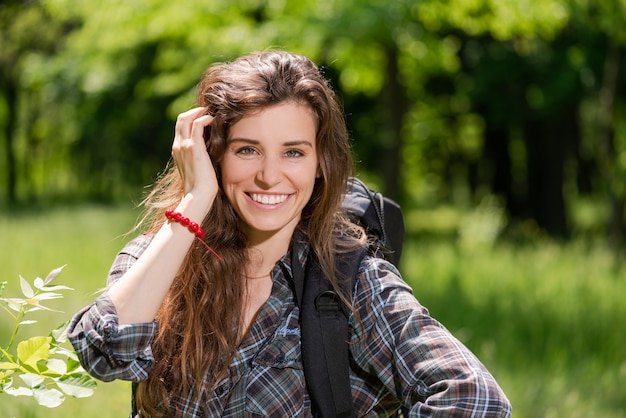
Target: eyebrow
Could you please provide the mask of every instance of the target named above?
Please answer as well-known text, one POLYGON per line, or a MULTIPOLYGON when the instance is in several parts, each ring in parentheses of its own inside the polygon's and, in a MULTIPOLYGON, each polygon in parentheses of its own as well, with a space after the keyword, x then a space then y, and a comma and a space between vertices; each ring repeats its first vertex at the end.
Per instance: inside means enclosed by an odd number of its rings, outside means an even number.
MULTIPOLYGON (((282 143, 281 145, 286 146, 306 146, 313 147, 312 141, 304 140, 293 140, 295 141, 290 141, 282 143)), ((261 142, 259 140, 244 138, 233 138, 226 141, 230 144, 232 143, 239 142, 255 145, 259 144, 261 142)))

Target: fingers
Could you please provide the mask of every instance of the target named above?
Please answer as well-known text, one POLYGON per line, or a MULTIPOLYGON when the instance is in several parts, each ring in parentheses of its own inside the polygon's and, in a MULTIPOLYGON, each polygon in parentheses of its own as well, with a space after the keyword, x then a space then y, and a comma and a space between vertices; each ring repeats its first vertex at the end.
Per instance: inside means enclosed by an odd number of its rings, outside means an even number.
POLYGON ((192 124, 190 137, 194 140, 195 143, 199 143, 203 144, 210 138, 204 138, 204 128, 210 125, 214 119, 213 116, 208 115, 204 115, 199 117, 194 120, 192 124))
POLYGON ((213 121, 213 117, 206 114, 206 108, 202 107, 197 107, 180 114, 176 120, 176 124, 175 133, 176 137, 184 139, 187 138, 192 138, 194 134, 194 126, 201 125, 203 128, 207 126, 213 121))
POLYGON ((182 149, 196 149, 196 157, 204 154, 200 149, 206 150, 204 134, 204 129, 212 123, 213 117, 206 114, 206 108, 199 107, 183 113, 178 116, 175 128, 175 134, 174 143, 172 149, 172 154, 176 159, 176 154, 180 153, 182 149))
POLYGON ((183 113, 178 116, 175 128, 175 136, 172 148, 172 156, 183 181, 186 193, 199 189, 206 193, 215 194, 217 190, 217 184, 213 167, 205 144, 204 129, 212 123, 213 117, 205 113, 207 108, 199 107, 183 113))

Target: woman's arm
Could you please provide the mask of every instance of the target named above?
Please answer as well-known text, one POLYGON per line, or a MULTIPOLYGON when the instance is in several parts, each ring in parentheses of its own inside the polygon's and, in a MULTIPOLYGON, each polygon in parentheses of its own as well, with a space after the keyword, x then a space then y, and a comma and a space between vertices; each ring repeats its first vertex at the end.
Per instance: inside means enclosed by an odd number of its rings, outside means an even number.
POLYGON ((362 369, 377 375, 378 379, 408 408, 410 417, 508 417, 512 414, 510 402, 493 377, 471 351, 458 340, 442 325, 430 316, 414 297, 409 286, 403 282, 395 268, 383 260, 366 258, 355 296, 355 307, 360 315, 363 328, 353 338, 352 356, 362 369))
MULTIPOLYGON (((83 367, 93 376, 105 381, 117 379, 136 381, 144 380, 152 368, 154 359, 150 348, 150 344, 156 332, 156 321, 131 325, 119 326, 115 307, 105 292, 93 303, 75 314, 68 328, 68 337, 74 348, 83 367)), ((109 272, 107 284, 112 285, 129 270, 149 245, 152 236, 142 235, 129 242, 117 255, 109 272)))
MULTIPOLYGON (((166 222, 155 235, 150 245, 143 254, 123 276, 109 288, 108 294, 116 309, 120 325, 125 324, 149 322, 154 319, 175 277, 178 272, 195 237, 185 226, 174 222, 166 222)), ((185 196, 175 210, 200 225, 209 210, 218 192, 216 175, 209 157, 203 136, 205 127, 211 123, 213 118, 206 114, 206 108, 196 108, 179 115, 176 125, 172 154, 184 183, 185 196)))
MULTIPOLYGON (((126 273, 109 288, 107 292, 116 309, 120 324, 127 324, 149 322, 153 320, 185 258, 195 237, 185 226, 174 222, 165 222, 155 235, 148 248, 126 273)), ((200 225, 205 215, 203 205, 195 204, 192 196, 186 196, 176 210, 200 225)))

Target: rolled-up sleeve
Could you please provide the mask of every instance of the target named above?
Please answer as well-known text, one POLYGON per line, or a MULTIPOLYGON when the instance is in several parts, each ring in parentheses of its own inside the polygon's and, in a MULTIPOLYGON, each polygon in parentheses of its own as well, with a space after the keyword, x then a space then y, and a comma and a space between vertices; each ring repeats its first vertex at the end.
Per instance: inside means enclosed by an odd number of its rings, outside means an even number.
POLYGON ((474 354, 457 339, 441 324, 430 316, 427 310, 414 297, 411 289, 400 277, 398 271, 390 264, 380 259, 366 258, 362 267, 360 278, 355 295, 355 308, 360 316, 360 327, 353 337, 352 354, 356 362, 362 369, 374 374, 409 410, 409 417, 508 417, 512 414, 510 402, 494 378, 474 354))
MULTIPOLYGON (((148 323, 130 324, 120 326, 115 308, 111 300, 105 292, 92 303, 74 315, 68 328, 68 337, 74 348, 82 366, 93 376, 104 381, 111 381, 117 379, 136 381, 145 380, 152 369, 154 361, 150 345, 157 329, 156 321, 148 323)), ((150 238, 146 236, 141 236, 127 244, 117 256, 109 273, 108 284, 112 284, 128 270, 148 245, 150 238)))

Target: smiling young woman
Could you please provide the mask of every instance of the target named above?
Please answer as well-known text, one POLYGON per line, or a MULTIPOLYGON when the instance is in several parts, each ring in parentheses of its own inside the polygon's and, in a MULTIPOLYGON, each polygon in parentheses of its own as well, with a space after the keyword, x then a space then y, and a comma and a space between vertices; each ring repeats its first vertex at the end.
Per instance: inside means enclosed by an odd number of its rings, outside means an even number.
MULTIPOLYGON (((353 165, 345 121, 334 94, 318 68, 308 58, 279 50, 249 55, 210 67, 199 82, 197 107, 178 116, 172 148, 173 163, 145 200, 146 218, 137 226, 146 230, 121 250, 111 268, 105 293, 75 315, 67 332, 85 369, 102 380, 124 379, 138 382, 137 403, 141 416, 168 417, 313 416, 317 413, 310 398, 303 370, 300 335, 300 310, 294 297, 292 267, 303 269, 312 253, 336 290, 335 255, 366 245, 367 235, 361 227, 351 222, 340 205, 353 165)), ((411 416, 470 417, 505 417, 511 414, 510 404, 493 377, 473 354, 422 308, 392 263, 368 254, 362 261, 354 281, 350 323, 350 380, 354 416, 389 416, 403 406, 411 416)))

